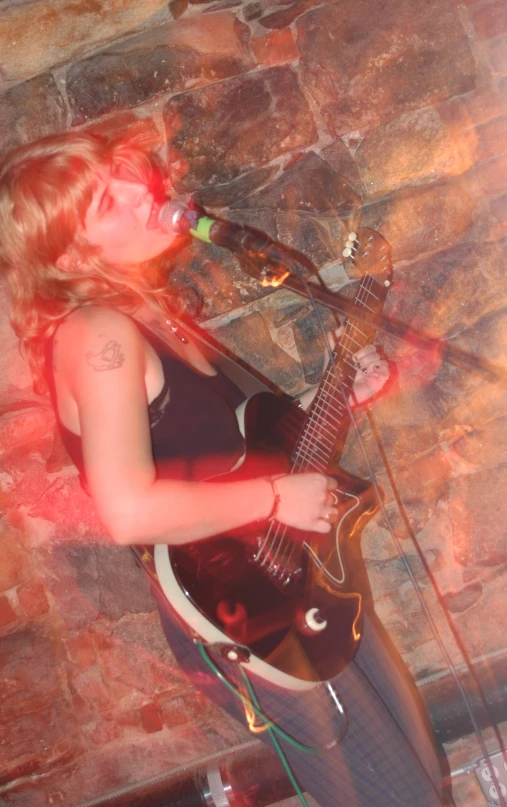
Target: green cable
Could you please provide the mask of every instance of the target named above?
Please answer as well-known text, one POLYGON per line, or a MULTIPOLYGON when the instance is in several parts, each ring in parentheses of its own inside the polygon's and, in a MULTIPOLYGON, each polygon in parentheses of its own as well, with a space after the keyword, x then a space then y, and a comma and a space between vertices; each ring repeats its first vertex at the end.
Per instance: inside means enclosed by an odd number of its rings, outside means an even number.
MULTIPOLYGON (((283 750, 276 736, 276 732, 281 730, 271 724, 267 729, 269 735, 275 749, 285 769, 297 795, 304 807, 309 807, 308 803, 297 782, 283 750)), ((245 671, 241 668, 242 675, 251 699, 251 708, 256 707, 260 710, 260 705, 257 700, 255 692, 245 671)), ((264 719, 267 723, 267 719, 264 715, 264 719)), ((306 747, 302 747, 306 750, 306 747)))
MULTIPOLYGON (((248 699, 232 684, 228 680, 222 672, 214 663, 205 649, 204 644, 200 642, 196 642, 197 647, 202 657, 214 672, 222 681, 227 687, 231 691, 242 701, 244 705, 249 706, 255 714, 259 718, 268 725, 271 722, 267 716, 248 699)), ((317 754, 321 752, 321 749, 309 747, 300 743, 279 727, 273 725, 273 730, 281 736, 288 742, 298 749, 308 753, 317 754)), ((241 667, 241 670, 249 685, 250 683, 241 667)))
POLYGON ((315 754, 319 753, 320 749, 308 747, 298 742, 282 729, 273 725, 269 719, 261 710, 251 683, 242 667, 240 669, 250 697, 246 698, 222 673, 209 656, 202 642, 196 642, 199 653, 208 665, 227 687, 232 692, 266 724, 269 736, 296 793, 304 807, 310 807, 296 780, 276 735, 278 734, 295 747, 305 752, 315 754))

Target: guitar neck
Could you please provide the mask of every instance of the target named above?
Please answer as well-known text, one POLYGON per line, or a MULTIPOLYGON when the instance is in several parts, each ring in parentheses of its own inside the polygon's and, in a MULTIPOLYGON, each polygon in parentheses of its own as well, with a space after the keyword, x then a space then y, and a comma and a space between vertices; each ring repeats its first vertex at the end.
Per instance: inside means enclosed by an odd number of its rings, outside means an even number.
MULTIPOLYGON (((374 340, 377 331, 362 321, 356 321, 350 318, 345 321, 344 331, 333 353, 333 362, 329 362, 307 416, 302 432, 292 456, 294 472, 313 471, 325 472, 334 454, 337 442, 348 430, 350 417, 345 401, 351 393, 357 369, 352 358, 356 352, 374 340)), ((383 307, 389 287, 369 274, 362 278, 354 300, 355 306, 373 314, 379 314, 383 307)))

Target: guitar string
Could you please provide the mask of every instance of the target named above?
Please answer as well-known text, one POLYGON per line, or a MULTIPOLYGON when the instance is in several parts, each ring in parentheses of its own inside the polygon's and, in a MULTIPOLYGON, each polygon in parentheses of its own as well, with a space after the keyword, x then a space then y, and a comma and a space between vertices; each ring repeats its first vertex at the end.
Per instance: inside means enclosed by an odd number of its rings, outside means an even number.
MULTIPOLYGON (((295 552, 295 542, 286 539, 287 527, 276 521, 268 530, 263 544, 258 551, 257 558, 265 551, 265 556, 260 565, 265 565, 269 559, 268 569, 282 565, 279 557, 281 552, 285 559, 284 564, 288 565, 295 552), (266 550, 266 544, 269 539, 271 540, 266 550), (274 548, 278 541, 278 546, 275 552, 274 548)), ((363 337, 367 336, 351 321, 347 320, 344 333, 340 339, 339 348, 351 354, 352 350, 351 345, 362 346, 351 335, 351 331, 359 331, 363 337)), ((364 301, 370 295, 380 300, 370 289, 378 282, 371 276, 367 276, 362 282, 355 301, 358 306, 369 308, 364 301)), ((297 456, 290 473, 301 470, 305 462, 307 467, 311 463, 316 470, 323 471, 327 469, 328 458, 325 466, 321 467, 309 453, 304 451, 297 456)), ((317 440, 317 432, 315 426, 315 407, 312 406, 312 411, 302 434, 306 438, 313 433, 313 445, 317 440)), ((319 388, 319 394, 328 385, 336 395, 336 383, 330 384, 328 379, 331 374, 336 378, 337 370, 336 365, 330 365, 326 371, 325 377, 319 388)), ((356 369, 353 363, 345 359, 344 363, 348 364, 352 369, 356 369)), ((321 409, 325 411, 326 400, 321 405, 321 409)), ((337 357, 336 350, 333 354, 335 361, 337 357)), ((297 547, 299 556, 301 547, 297 547)), ((342 413, 344 410, 343 404, 341 405, 342 413)))
MULTIPOLYGON (((356 366, 347 359, 352 353, 352 342, 357 347, 361 347, 363 343, 358 343, 351 335, 359 331, 364 338, 367 338, 367 334, 365 334, 357 327, 353 321, 347 321, 344 334, 339 344, 339 349, 347 351, 348 356, 344 359, 344 363, 349 365, 355 374, 356 366)), ((370 308, 364 301, 372 296, 379 302, 379 298, 370 290, 378 283, 372 276, 368 276, 362 283, 354 302, 360 307, 370 308)), ((338 393, 336 381, 341 379, 341 375, 340 370, 335 363, 331 364, 326 378, 324 384, 320 386, 319 392, 326 392, 326 386, 329 386, 329 375, 333 376, 332 393, 331 397, 327 394, 328 410, 330 401, 336 401, 336 397, 338 393)), ((312 416, 315 420, 315 409, 313 406, 310 418, 310 431, 313 431, 313 435, 316 442, 320 439, 320 435, 312 422, 312 416)), ((291 560, 296 548, 293 541, 288 544, 289 548, 287 563, 291 560)), ((338 402, 343 414, 345 407, 343 403, 338 402)), ((334 362, 336 362, 337 357, 337 351, 333 352, 334 362)), ((326 470, 331 454, 327 458, 326 467, 322 470, 326 470)), ((297 547, 298 556, 301 551, 300 547, 297 547)), ((339 426, 339 420, 334 425, 339 426)))
MULTIPOLYGON (((337 370, 336 365, 332 364, 327 368, 324 378, 319 387, 319 398, 315 403, 293 454, 294 463, 290 473, 300 472, 306 463, 306 471, 312 468, 325 473, 330 458, 329 454, 323 467, 315 458, 316 444, 322 440, 322 423, 338 425, 346 407, 336 399, 337 387, 336 382, 337 370), (339 405, 338 418, 333 416, 334 403, 339 405), (305 442, 311 446, 311 452, 302 449, 305 442), (334 378, 334 383, 330 381, 331 374, 334 378), (319 422, 315 419, 318 413, 319 422)), ((257 553, 257 557, 265 555, 260 564, 264 566, 269 559, 268 571, 274 567, 276 571, 280 566, 288 566, 297 550, 298 557, 302 549, 293 541, 285 538, 288 528, 278 522, 274 522, 268 529, 263 543, 257 553)), ((367 339, 367 335, 352 320, 346 320, 345 329, 339 343, 339 349, 346 352, 347 356, 342 362, 355 371, 356 367, 347 357, 352 355, 353 345, 358 348, 364 345, 352 336, 357 333, 367 339)), ((365 301, 373 297, 377 302, 381 299, 371 290, 379 282, 369 274, 362 282, 355 299, 355 305, 373 311, 365 301)), ((334 361, 338 358, 337 351, 333 351, 334 361)))
MULTIPOLYGON (((299 442, 299 450, 294 451, 295 461, 291 472, 299 471, 306 462, 307 470, 310 462, 316 470, 326 471, 329 456, 324 466, 317 462, 315 456, 315 445, 322 436, 321 425, 318 436, 315 426, 315 415, 317 408, 322 409, 319 416, 322 423, 322 411, 325 415, 324 420, 326 422, 334 403, 337 403, 335 398, 336 390, 336 368, 332 365, 326 372, 325 378, 320 386, 319 392, 327 393, 327 410, 326 414, 326 400, 320 401, 312 408, 312 412, 299 442), (311 436, 312 457, 308 451, 301 450, 304 441, 308 441, 311 436), (333 393, 331 400, 326 387, 330 387, 333 393), (330 375, 334 376, 335 382, 331 384, 329 380, 330 375)), ((261 561, 264 566, 269 559, 268 570, 275 565, 281 565, 280 552, 284 556, 286 566, 294 553, 294 541, 286 541, 285 536, 287 529, 284 525, 270 526, 263 545, 259 548, 258 556, 265 552, 265 558, 261 561), (271 539, 267 551, 265 544, 271 539), (278 540, 278 548, 273 550, 278 540)), ((367 336, 354 323, 348 320, 345 326, 345 331, 340 340, 340 348, 351 354, 353 344, 359 348, 363 345, 351 336, 353 332, 359 332, 363 337, 367 336)), ((364 301, 370 296, 379 299, 370 289, 378 282, 369 275, 362 282, 355 301, 360 306, 370 308, 364 301)), ((339 405, 339 417, 343 414, 344 409, 343 404, 339 405)), ((355 370, 353 363, 345 359, 345 363, 355 370)), ((340 419, 334 419, 331 414, 331 419, 337 424, 340 419)), ((334 358, 338 358, 335 351, 334 358)))

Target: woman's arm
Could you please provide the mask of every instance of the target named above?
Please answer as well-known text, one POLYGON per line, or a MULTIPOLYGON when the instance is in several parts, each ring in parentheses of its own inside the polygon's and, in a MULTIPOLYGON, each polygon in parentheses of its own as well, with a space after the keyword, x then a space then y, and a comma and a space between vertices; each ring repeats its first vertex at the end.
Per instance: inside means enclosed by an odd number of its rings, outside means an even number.
POLYGON ((275 503, 275 494, 280 497, 276 519, 299 529, 325 533, 330 529, 329 518, 336 513, 329 500, 329 491, 337 484, 330 478, 320 474, 296 474, 275 480, 275 492, 270 481, 262 478, 232 483, 197 483, 156 479, 152 453, 145 379, 144 341, 131 318, 113 310, 94 307, 77 312, 62 326, 59 359, 72 396, 77 404, 86 477, 99 516, 115 541, 120 544, 141 543, 166 543, 179 544, 216 535, 269 516, 275 503))

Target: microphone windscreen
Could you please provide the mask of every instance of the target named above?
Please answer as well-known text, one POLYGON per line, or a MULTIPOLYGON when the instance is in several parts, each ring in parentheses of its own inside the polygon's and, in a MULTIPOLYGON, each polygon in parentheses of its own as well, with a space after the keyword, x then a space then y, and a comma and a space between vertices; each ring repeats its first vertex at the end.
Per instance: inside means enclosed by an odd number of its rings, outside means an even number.
POLYGON ((168 233, 186 234, 192 226, 195 215, 195 211, 191 210, 188 206, 181 202, 173 200, 168 200, 161 206, 158 216, 158 223, 161 229, 168 233))

